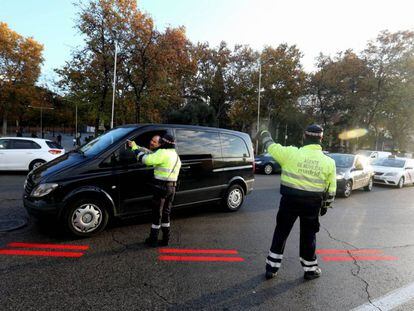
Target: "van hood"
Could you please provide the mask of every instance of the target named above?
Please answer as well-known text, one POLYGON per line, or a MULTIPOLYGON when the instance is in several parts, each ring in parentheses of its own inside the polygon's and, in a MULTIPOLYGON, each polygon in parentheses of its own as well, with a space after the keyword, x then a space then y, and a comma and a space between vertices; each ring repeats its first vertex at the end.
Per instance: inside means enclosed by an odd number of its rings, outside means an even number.
POLYGON ((30 173, 32 179, 36 184, 43 180, 59 174, 87 160, 88 159, 81 154, 73 152, 69 152, 53 160, 42 165, 30 173))

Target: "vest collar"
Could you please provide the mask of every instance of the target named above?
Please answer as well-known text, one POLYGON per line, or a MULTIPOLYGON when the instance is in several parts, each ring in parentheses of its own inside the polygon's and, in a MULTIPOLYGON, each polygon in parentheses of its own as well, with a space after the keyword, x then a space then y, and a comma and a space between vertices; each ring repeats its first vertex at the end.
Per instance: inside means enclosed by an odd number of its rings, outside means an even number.
POLYGON ((317 150, 322 151, 322 149, 321 145, 317 144, 308 144, 310 145, 306 145, 302 147, 303 149, 310 150, 317 150))

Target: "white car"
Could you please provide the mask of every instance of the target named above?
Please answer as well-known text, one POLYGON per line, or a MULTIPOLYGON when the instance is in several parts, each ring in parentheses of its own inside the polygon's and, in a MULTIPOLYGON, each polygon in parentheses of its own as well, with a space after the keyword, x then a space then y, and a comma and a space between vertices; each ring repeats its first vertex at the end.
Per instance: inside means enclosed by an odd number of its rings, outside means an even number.
POLYGON ((392 155, 392 153, 391 152, 383 151, 364 150, 363 150, 359 150, 355 153, 361 155, 362 155, 366 157, 370 160, 370 164, 371 163, 377 159, 386 158, 392 155))
POLYGON ((411 159, 395 157, 390 157, 386 158, 383 158, 373 161, 372 165, 374 169, 374 183, 397 186, 395 187, 401 188, 405 185, 414 183, 414 161, 411 159))
POLYGON ((38 167, 44 163, 48 162, 64 154, 65 150, 58 144, 50 140, 24 137, 0 137, 0 170, 26 171, 30 171, 38 167))

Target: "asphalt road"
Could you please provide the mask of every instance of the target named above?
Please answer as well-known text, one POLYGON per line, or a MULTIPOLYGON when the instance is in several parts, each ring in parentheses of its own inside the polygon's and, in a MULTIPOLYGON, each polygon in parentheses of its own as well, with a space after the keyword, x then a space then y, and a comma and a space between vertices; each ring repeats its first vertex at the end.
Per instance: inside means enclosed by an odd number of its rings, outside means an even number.
MULTIPOLYGON (((205 254, 201 256, 239 258, 244 261, 163 261, 158 257, 178 254, 160 254, 158 249, 144 247, 143 241, 149 231, 150 221, 146 217, 115 224, 96 237, 85 239, 72 239, 61 234, 56 226, 39 227, 30 219, 25 227, 13 231, 0 233, 0 305, 2 310, 199 310, 350 310, 379 298, 414 281, 414 187, 399 189, 374 187, 373 192, 355 191, 349 199, 337 199, 333 210, 321 219, 321 229, 318 235, 318 250, 325 253, 335 250, 336 254, 320 254, 318 258, 323 273, 321 278, 310 281, 303 281, 303 272, 298 259, 299 230, 297 222, 286 245, 283 263, 277 278, 269 281, 264 280, 264 263, 272 237, 279 198, 279 175, 266 176, 256 175, 255 191, 248 197, 242 209, 235 213, 221 212, 217 206, 206 206, 174 212, 172 223, 172 242, 169 248, 183 249, 232 250, 234 254, 205 254), (13 242, 66 244, 88 246, 87 250, 63 250, 59 251, 83 253, 77 258, 29 256, 1 254, 2 250, 23 250, 9 243, 13 242)), ((0 179, 0 220, 27 219, 20 197, 25 176, 21 174, 1 174, 0 179)), ((399 305, 395 310, 414 310, 414 300, 399 305)), ((179 254, 183 256, 200 256, 199 254, 179 254)))

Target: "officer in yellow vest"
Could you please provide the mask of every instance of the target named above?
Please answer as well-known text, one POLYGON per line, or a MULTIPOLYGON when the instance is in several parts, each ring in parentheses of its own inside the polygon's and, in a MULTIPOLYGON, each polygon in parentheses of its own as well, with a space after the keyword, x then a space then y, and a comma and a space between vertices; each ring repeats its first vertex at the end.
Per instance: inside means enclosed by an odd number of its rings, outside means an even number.
POLYGON ((151 246, 158 246, 158 234, 161 227, 163 235, 160 245, 164 246, 168 246, 170 235, 170 213, 176 189, 176 185, 180 170, 181 162, 179 157, 175 149, 175 142, 173 136, 166 134, 160 138, 158 149, 153 153, 149 153, 137 146, 135 142, 129 141, 128 143, 132 150, 136 153, 138 161, 148 166, 154 166, 154 176, 152 208, 152 223, 150 235, 144 242, 151 246))
POLYGON ((264 131, 259 134, 265 149, 280 165, 282 169, 280 191, 282 195, 276 221, 276 226, 270 250, 266 260, 266 279, 271 279, 276 275, 282 261, 285 244, 295 221, 299 216, 300 222, 300 261, 304 271, 304 279, 311 279, 318 278, 321 274, 321 270, 318 266, 315 250, 316 246, 316 234, 319 230, 319 215, 324 215, 334 199, 336 191, 336 169, 334 160, 322 153, 321 141, 323 136, 323 128, 318 125, 311 125, 306 128, 304 135, 304 146, 300 148, 292 147, 285 147, 273 141, 269 132, 264 131))

